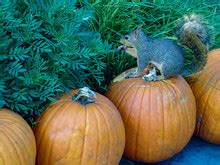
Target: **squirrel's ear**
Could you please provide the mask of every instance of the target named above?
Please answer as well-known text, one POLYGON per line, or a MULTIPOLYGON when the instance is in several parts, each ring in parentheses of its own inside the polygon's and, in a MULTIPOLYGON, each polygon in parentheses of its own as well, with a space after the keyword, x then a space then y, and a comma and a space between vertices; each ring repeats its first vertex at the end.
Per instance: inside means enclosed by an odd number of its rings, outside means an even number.
POLYGON ((137 37, 139 34, 142 28, 142 26, 138 26, 136 30, 134 32, 135 36, 137 37))

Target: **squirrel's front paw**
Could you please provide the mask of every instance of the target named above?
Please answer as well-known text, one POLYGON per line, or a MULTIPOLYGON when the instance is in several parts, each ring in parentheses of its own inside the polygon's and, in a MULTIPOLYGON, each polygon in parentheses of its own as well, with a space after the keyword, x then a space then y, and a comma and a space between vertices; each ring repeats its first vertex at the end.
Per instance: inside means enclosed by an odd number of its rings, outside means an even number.
POLYGON ((126 50, 126 46, 122 45, 118 47, 117 50, 118 52, 125 51, 126 50))
POLYGON ((142 79, 146 81, 157 81, 158 79, 157 80, 156 68, 152 68, 154 69, 150 70, 148 74, 143 76, 142 79))

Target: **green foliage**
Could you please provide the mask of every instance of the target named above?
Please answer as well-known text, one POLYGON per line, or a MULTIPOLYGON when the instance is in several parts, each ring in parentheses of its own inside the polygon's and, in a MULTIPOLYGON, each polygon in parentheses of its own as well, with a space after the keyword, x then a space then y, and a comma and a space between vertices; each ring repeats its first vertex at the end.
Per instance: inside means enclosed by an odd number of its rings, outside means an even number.
MULTIPOLYGON (((216 12, 220 5, 215 3, 211 4, 211 3, 200 0, 195 1, 191 0, 186 1, 174 0, 175 1, 167 0, 145 0, 131 0, 130 2, 127 0, 113 0, 109 1, 97 0, 90 0, 90 4, 95 11, 96 19, 94 25, 96 31, 100 32, 103 38, 107 39, 113 46, 115 48, 120 45, 119 41, 121 37, 130 31, 135 29, 136 27, 141 26, 145 33, 152 36, 156 38, 168 38, 176 40, 175 34, 176 32, 176 23, 178 19, 182 18, 183 15, 192 13, 196 13, 201 15, 204 19, 214 30, 214 34, 213 35, 214 41, 211 49, 219 47, 220 43, 219 37, 220 33, 220 29, 219 27, 220 23, 216 18, 220 18, 220 14, 216 12)), ((107 69, 105 71, 105 75, 106 79, 103 83, 103 87, 110 83, 113 78, 120 73, 125 70, 132 67, 136 66, 136 59, 133 58, 126 54, 121 54, 115 53, 105 57, 104 61, 107 65, 107 69)), ((188 60, 187 63, 191 61, 192 51, 185 49, 185 53, 188 60)))
MULTIPOLYGON (((45 108, 48 102, 53 101, 63 92, 67 92, 71 89, 85 86, 89 86, 94 90, 104 93, 115 76, 127 69, 136 66, 136 59, 126 54, 116 52, 116 50, 119 45, 120 38, 130 31, 141 25, 143 29, 147 34, 157 38, 170 38, 176 40, 175 35, 175 29, 176 21, 185 14, 194 13, 201 14, 206 21, 214 28, 214 42, 211 49, 219 47, 220 43, 220 20, 219 5, 210 0, 210 2, 202 0, 188 0, 183 2, 179 0, 129 0, 65 0, 0 0, 0 107, 6 107, 18 112, 27 119, 32 122, 34 116, 40 114, 45 108)), ((192 53, 186 49, 186 57, 190 59, 192 53)))
POLYGON ((100 34, 93 31, 89 23, 93 21, 93 12, 89 8, 83 7, 77 7, 74 1, 57 1, 59 0, 49 1, 39 0, 35 3, 30 1, 20 0, 18 1, 0 1, 0 91, 0 107, 6 107, 18 112, 28 119, 32 119, 33 116, 40 114, 49 101, 54 101, 59 94, 71 90, 69 89, 85 86, 89 86, 95 89, 100 87, 101 82, 105 79, 103 71, 106 66, 103 59, 111 47, 107 42, 102 42, 100 34))

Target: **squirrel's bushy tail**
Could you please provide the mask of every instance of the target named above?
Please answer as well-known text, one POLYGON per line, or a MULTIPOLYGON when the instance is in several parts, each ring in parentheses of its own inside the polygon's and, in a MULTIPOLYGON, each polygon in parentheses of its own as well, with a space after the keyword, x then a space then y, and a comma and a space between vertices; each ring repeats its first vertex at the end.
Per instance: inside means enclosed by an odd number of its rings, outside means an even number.
POLYGON ((205 65, 206 65, 208 48, 211 41, 210 35, 211 30, 209 26, 204 22, 202 20, 198 15, 192 14, 193 15, 185 16, 181 19, 179 21, 177 25, 177 37, 181 43, 182 43, 192 50, 193 50, 194 54, 194 57, 191 64, 186 66, 184 71, 183 72, 183 76, 186 76, 199 71, 202 70, 205 65))

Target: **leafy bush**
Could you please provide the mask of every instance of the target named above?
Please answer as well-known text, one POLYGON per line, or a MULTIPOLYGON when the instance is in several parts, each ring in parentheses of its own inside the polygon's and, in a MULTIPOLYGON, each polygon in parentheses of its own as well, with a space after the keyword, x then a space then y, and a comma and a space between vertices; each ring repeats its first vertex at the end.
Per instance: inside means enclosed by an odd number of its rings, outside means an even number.
MULTIPOLYGON (((219 47, 220 43, 219 18, 219 4, 212 4, 203 0, 193 1, 183 1, 177 0, 173 1, 169 0, 134 0, 129 2, 125 0, 63 0, 0 0, 0 107, 7 107, 16 111, 32 122, 34 116, 40 114, 45 108, 48 102, 53 101, 63 92, 68 92, 70 89, 85 86, 89 86, 93 89, 99 92, 104 93, 114 77, 125 70, 132 67, 136 66, 136 59, 126 54, 120 54, 116 51, 120 38, 130 31, 141 25, 144 31, 149 35, 159 38, 168 37, 175 40, 175 29, 176 21, 185 14, 194 13, 202 14, 202 15, 214 29, 215 41, 212 48, 219 47)), ((186 49, 186 56, 190 61, 191 52, 186 49)))
POLYGON ((93 20, 93 11, 85 7, 78 7, 74 1, 46 1, 40 0, 35 3, 29 1, 21 0, 19 1, 0 1, 0 91, 0 107, 7 107, 18 112, 28 119, 32 119, 33 115, 39 115, 45 107, 47 101, 53 101, 58 94, 73 88, 84 86, 89 86, 93 88, 99 88, 101 83, 104 79, 103 71, 105 67, 103 60, 110 48, 108 42, 102 42, 100 35, 92 30, 90 24, 93 20))
MULTIPOLYGON (((124 0, 113 0, 109 1, 97 0, 91 0, 89 4, 94 9, 96 18, 94 26, 99 33, 113 45, 113 48, 116 48, 119 44, 119 39, 130 31, 135 29, 136 27, 141 26, 145 33, 152 36, 156 38, 168 38, 176 40, 175 34, 176 32, 176 21, 184 16, 182 15, 194 13, 201 15, 204 20, 213 28, 213 43, 211 49, 219 47, 220 43, 220 22, 216 19, 220 19, 220 4, 212 1, 208 2, 203 0, 192 1, 170 0, 130 0, 132 1, 124 0)), ((104 62, 106 63, 107 67, 105 71, 105 80, 102 84, 105 86, 110 83, 113 78, 120 73, 129 68, 136 66, 136 59, 133 58, 126 54, 113 53, 105 57, 104 62)), ((185 49, 185 54, 187 59, 186 64, 190 63, 192 58, 192 53, 189 49, 185 49)))

